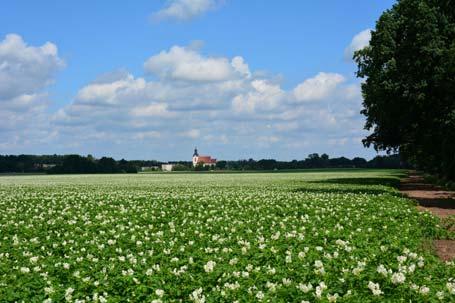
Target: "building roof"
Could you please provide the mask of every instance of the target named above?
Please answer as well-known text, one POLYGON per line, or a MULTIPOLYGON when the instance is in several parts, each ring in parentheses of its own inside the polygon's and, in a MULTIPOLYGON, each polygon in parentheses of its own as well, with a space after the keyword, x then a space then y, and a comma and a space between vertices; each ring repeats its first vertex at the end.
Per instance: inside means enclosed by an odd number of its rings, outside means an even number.
POLYGON ((211 158, 211 156, 199 156, 197 159, 197 163, 210 163, 208 164, 216 163, 216 159, 211 158))

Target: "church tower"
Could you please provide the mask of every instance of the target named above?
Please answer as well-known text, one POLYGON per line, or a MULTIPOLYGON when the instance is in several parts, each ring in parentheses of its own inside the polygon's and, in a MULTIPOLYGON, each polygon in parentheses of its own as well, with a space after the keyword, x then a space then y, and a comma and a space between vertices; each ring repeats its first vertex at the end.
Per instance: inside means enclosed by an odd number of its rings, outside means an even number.
POLYGON ((196 166, 198 161, 199 155, 196 147, 194 150, 192 161, 193 159, 193 166, 196 166))

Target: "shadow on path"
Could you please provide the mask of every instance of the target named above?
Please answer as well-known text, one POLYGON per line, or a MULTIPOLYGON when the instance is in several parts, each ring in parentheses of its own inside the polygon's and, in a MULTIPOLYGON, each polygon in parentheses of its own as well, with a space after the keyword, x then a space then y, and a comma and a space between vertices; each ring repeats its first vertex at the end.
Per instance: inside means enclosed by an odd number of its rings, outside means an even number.
MULTIPOLYGON (((406 196, 417 201, 419 205, 416 207, 421 211, 428 211, 440 218, 444 221, 448 216, 455 215, 455 193, 434 185, 426 183, 423 177, 413 172, 411 172, 408 177, 402 179, 400 185, 400 192, 406 196)), ((434 240, 433 245, 436 253, 441 260, 448 261, 455 259, 455 240, 434 240)))
POLYGON ((406 196, 417 201, 420 207, 426 209, 440 217, 446 217, 450 215, 455 215, 455 193, 450 191, 445 190, 442 188, 431 184, 425 183, 423 177, 412 172, 408 177, 401 180, 400 188, 400 192, 406 196))

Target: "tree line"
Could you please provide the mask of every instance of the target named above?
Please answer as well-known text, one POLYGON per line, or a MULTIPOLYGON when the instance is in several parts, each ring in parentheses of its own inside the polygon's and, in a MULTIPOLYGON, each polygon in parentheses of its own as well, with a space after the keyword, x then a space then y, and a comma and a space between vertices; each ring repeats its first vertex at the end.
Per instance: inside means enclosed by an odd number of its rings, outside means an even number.
MULTIPOLYGON (((0 155, 0 173, 39 173, 60 174, 79 173, 83 174, 98 173, 137 173, 143 167, 159 167, 163 162, 152 160, 126 160, 122 159, 118 161, 108 157, 104 157, 97 159, 90 155, 86 156, 76 155, 0 155)), ((179 161, 173 162, 175 171, 204 170, 214 169, 219 170, 236 170, 240 171, 251 170, 285 170, 300 169, 323 168, 404 168, 408 166, 401 161, 399 155, 394 155, 378 156, 368 161, 363 158, 357 157, 350 159, 343 157, 331 158, 326 154, 321 155, 313 153, 303 160, 279 161, 274 159, 223 161, 218 161, 215 167, 210 168, 199 166, 194 168, 191 161, 179 161)))
POLYGON ((97 159, 90 155, 87 156, 73 155, 0 155, 0 173, 40 173, 45 172, 51 174, 76 173, 137 173, 138 169, 134 162, 123 160, 117 161, 109 157, 104 157, 97 159))
POLYGON ((344 157, 331 158, 326 154, 319 155, 318 153, 313 153, 303 160, 281 161, 273 159, 266 159, 256 160, 252 159, 244 160, 228 161, 222 160, 217 162, 215 168, 199 166, 192 168, 192 162, 178 162, 174 170, 188 170, 192 169, 201 171, 213 169, 220 170, 236 170, 240 171, 271 170, 288 170, 303 169, 326 168, 405 168, 409 168, 408 164, 401 161, 399 154, 381 156, 377 156, 368 161, 364 158, 358 157, 351 159, 344 157))

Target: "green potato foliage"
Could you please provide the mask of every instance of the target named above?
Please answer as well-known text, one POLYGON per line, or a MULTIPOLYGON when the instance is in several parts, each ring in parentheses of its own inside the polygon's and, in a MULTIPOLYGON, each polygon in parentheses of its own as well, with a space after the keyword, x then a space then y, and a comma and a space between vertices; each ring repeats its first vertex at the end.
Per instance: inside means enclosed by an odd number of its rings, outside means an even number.
POLYGON ((385 170, 355 170, 338 172, 219 174, 179 174, 18 176, 0 177, 0 302, 314 302, 451 302, 455 297, 454 264, 441 262, 429 251, 422 249, 422 240, 440 234, 439 221, 428 213, 417 212, 413 202, 400 196, 392 186, 398 179, 399 171, 385 170))

